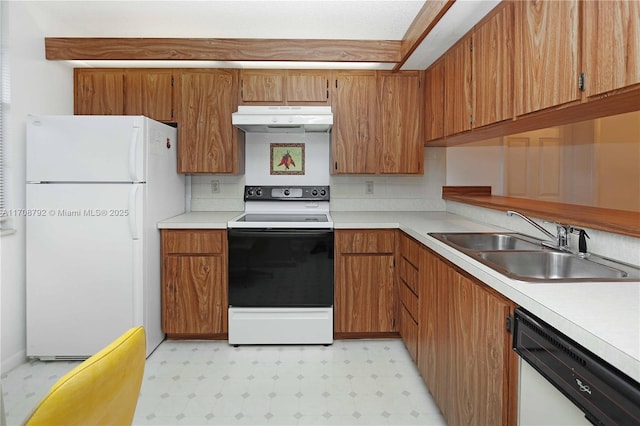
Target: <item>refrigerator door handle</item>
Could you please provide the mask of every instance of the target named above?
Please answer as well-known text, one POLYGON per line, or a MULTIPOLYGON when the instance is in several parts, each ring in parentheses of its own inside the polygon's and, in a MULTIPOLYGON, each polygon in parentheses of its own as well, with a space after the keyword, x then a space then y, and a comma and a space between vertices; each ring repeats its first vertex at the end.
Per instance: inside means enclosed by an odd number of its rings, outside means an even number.
POLYGON ((129 195, 129 206, 128 217, 129 227, 130 233, 132 240, 137 240, 140 238, 139 235, 137 221, 137 195, 140 185, 138 184, 133 184, 130 190, 129 195))
POLYGON ((138 181, 137 164, 137 148, 138 142, 139 136, 138 138, 140 128, 136 126, 137 127, 133 127, 132 137, 131 138, 129 148, 129 173, 132 181, 138 181))

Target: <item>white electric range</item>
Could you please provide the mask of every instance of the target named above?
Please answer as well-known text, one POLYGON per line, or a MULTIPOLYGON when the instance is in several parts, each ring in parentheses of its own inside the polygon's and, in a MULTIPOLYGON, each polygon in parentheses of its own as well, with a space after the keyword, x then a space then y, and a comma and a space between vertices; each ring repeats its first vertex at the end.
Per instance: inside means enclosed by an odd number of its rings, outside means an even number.
POLYGON ((328 186, 247 186, 244 193, 245 213, 228 222, 229 254, 229 343, 233 345, 248 344, 331 344, 333 340, 333 285, 334 245, 333 222, 329 213, 330 190, 328 186))

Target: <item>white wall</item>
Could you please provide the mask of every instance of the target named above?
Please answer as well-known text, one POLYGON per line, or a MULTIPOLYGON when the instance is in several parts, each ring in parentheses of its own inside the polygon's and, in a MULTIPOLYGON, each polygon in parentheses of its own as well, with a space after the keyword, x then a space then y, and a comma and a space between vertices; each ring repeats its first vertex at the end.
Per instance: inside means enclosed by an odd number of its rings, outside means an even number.
MULTIPOLYGON (((30 113, 53 114, 73 114, 73 74, 69 65, 45 60, 44 37, 51 35, 41 33, 34 18, 30 15, 28 2, 3 2, 3 20, 2 24, 3 42, 8 51, 10 100, 8 115, 5 172, 8 183, 7 196, 7 209, 25 208, 25 116, 30 113)), ((0 237, 1 250, 0 305, 1 372, 7 371, 25 360, 26 337, 25 332, 25 228, 24 217, 16 217, 11 220, 16 232, 11 235, 0 237)))

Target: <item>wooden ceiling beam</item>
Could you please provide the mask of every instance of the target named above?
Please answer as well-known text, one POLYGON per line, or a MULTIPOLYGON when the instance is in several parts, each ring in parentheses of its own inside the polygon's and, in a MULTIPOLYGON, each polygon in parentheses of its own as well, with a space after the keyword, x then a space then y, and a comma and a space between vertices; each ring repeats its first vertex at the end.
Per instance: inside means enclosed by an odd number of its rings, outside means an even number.
POLYGON ((422 42, 446 13, 456 0, 430 0, 425 3, 407 31, 401 43, 401 47, 400 52, 401 58, 395 66, 393 71, 399 71, 415 50, 422 42))
POLYGON ((136 60, 233 61, 354 62, 368 62, 397 63, 401 58, 401 41, 369 40, 294 39, 232 39, 204 38, 68 38, 46 37, 45 42, 45 55, 47 60, 136 60))

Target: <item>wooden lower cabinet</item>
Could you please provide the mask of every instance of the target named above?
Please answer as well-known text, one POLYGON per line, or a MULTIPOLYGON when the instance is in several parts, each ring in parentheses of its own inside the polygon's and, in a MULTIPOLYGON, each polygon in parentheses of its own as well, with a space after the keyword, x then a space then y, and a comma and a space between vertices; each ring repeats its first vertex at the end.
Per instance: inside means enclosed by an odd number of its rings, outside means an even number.
POLYGON ((426 248, 423 252, 424 280, 421 288, 419 328, 418 333, 418 367, 429 389, 448 424, 463 425, 508 425, 516 423, 517 378, 516 373, 517 358, 511 347, 511 335, 506 328, 506 318, 513 313, 514 304, 482 283, 468 276, 438 257, 426 248))
POLYGON ((335 230, 334 332, 338 338, 348 335, 370 334, 395 332, 395 303, 394 272, 395 230, 335 230))
POLYGON ((403 341, 413 360, 418 362, 418 340, 419 318, 419 308, 420 255, 421 245, 415 240, 401 232, 399 236, 398 253, 397 284, 399 300, 398 307, 398 329, 403 341))
POLYGON ((417 362, 418 350, 418 337, 419 325, 409 309, 405 305, 401 303, 398 308, 398 330, 407 349, 414 362, 417 362))
POLYGON ((162 230, 162 328, 169 338, 224 338, 227 332, 227 312, 228 308, 227 287, 227 239, 225 230, 162 230))

